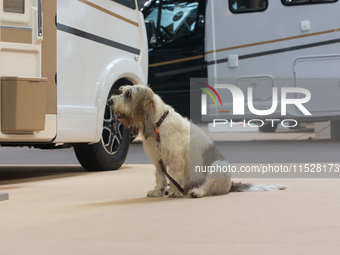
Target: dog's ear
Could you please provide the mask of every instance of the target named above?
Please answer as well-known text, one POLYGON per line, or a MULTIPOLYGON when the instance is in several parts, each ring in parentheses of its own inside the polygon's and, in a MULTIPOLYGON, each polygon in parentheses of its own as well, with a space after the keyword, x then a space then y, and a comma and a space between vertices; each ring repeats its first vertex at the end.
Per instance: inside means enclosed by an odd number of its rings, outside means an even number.
POLYGON ((154 131, 155 119, 155 114, 156 108, 154 100, 154 95, 153 91, 149 88, 144 86, 136 86, 133 95, 134 113, 134 119, 138 120, 141 132, 145 139, 153 135, 154 131))
POLYGON ((145 138, 145 140, 149 137, 153 135, 154 131, 155 116, 155 105, 153 100, 149 100, 151 101, 145 102, 143 112, 143 128, 142 132, 145 138))
POLYGON ((124 97, 128 99, 131 99, 132 95, 132 94, 131 90, 126 90, 124 94, 124 97))

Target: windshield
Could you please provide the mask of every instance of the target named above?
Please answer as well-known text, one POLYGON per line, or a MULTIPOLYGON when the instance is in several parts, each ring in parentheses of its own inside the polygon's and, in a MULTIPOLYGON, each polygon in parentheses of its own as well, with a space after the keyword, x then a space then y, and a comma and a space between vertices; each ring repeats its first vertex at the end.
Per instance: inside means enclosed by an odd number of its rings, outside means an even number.
MULTIPOLYGON (((198 9, 198 0, 184 1, 168 1, 164 0, 162 5, 162 9, 160 25, 160 29, 162 41, 173 39, 192 32, 195 28, 196 23, 197 19, 198 9)), ((145 20, 151 20, 154 22, 156 29, 158 26, 158 14, 160 2, 154 0, 144 12, 144 16, 145 20)))

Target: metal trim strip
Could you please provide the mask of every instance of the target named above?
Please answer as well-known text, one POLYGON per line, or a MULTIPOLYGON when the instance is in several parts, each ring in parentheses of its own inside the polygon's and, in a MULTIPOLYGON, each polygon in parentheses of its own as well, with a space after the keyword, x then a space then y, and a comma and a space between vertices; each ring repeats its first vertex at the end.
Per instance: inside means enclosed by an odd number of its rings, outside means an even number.
POLYGON ((135 54, 139 55, 140 53, 140 49, 137 49, 130 46, 113 41, 93 34, 84 31, 71 27, 58 23, 57 24, 57 30, 61 31, 90 40, 99 43, 115 48, 135 54))

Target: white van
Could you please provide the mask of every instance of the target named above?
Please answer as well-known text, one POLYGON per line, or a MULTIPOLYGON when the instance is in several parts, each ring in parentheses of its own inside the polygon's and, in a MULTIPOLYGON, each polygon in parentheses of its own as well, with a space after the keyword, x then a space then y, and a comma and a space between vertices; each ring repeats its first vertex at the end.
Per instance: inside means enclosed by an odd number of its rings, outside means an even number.
MULTIPOLYGON (((287 116, 281 116, 280 98, 275 112, 268 117, 282 120, 282 118, 310 121, 340 120, 340 2, 335 0, 194 0, 150 0, 143 9, 144 19, 150 23, 148 31, 149 41, 149 82, 154 90, 163 96, 166 102, 173 104, 178 111, 186 114, 189 104, 190 78, 207 78, 207 82, 212 86, 216 85, 214 79, 223 79, 238 87, 247 98, 248 87, 253 89, 253 106, 259 110, 271 109, 273 88, 303 88, 311 92, 311 100, 304 105, 313 116, 306 116, 296 107, 287 107, 287 116)), ((224 98, 228 99, 216 107, 211 99, 206 110, 217 118, 224 119, 236 118, 232 115, 233 101, 230 92, 224 89, 215 89, 224 98)), ((261 118, 250 113, 245 99, 245 114, 239 119, 261 118)), ((263 125, 262 131, 274 131, 276 126, 263 125)), ((293 98, 301 96, 296 93, 292 93, 293 98)))
POLYGON ((1 109, 0 128, 0 146, 29 146, 49 149, 74 146, 77 158, 86 170, 106 170, 119 168, 124 161, 129 147, 130 137, 130 130, 123 129, 119 122, 115 121, 114 114, 106 104, 108 97, 118 92, 119 87, 126 84, 147 84, 148 52, 143 15, 139 12, 137 0, 0 0, 0 62, 1 90, 0 105, 1 109))

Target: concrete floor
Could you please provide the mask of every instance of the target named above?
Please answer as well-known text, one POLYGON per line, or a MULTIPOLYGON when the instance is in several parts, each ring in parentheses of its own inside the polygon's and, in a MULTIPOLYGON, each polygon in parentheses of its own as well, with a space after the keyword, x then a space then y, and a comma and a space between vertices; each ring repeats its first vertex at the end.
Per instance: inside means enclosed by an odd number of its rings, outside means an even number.
MULTIPOLYGON (((242 179, 243 182, 274 184, 286 184, 291 188, 283 191, 245 193, 232 193, 227 195, 194 199, 186 197, 176 199, 166 198, 146 198, 146 192, 154 187, 153 165, 124 165, 119 171, 101 172, 86 172, 76 165, 54 167, 48 172, 36 170, 34 177, 28 178, 10 178, 0 181, 0 193, 9 192, 9 200, 0 202, 0 254, 4 255, 21 254, 44 254, 221 254, 340 254, 340 179, 242 179)), ((23 170, 29 169, 23 166, 23 170)))

